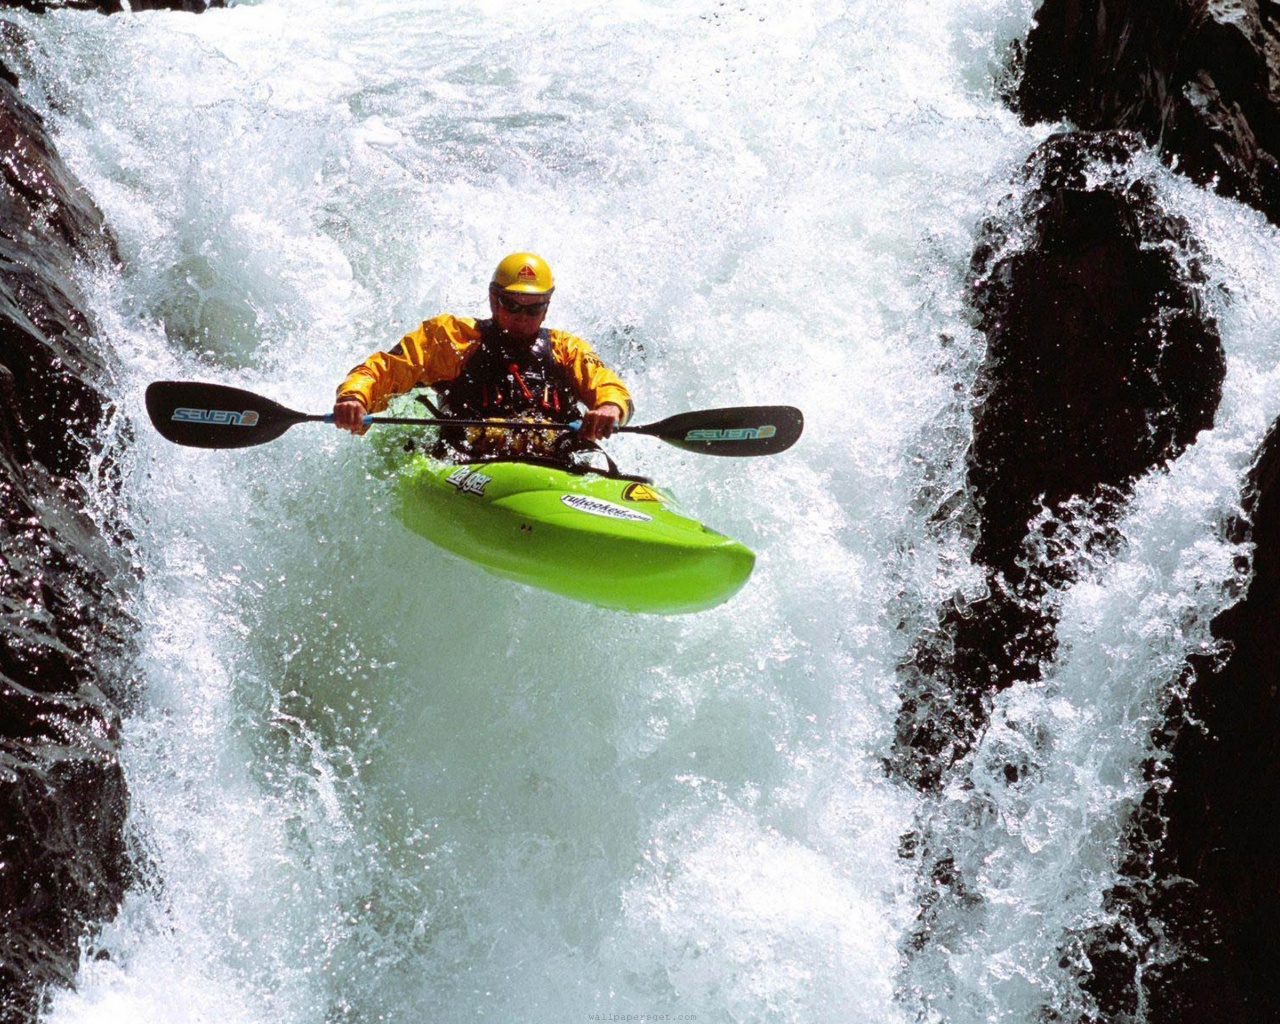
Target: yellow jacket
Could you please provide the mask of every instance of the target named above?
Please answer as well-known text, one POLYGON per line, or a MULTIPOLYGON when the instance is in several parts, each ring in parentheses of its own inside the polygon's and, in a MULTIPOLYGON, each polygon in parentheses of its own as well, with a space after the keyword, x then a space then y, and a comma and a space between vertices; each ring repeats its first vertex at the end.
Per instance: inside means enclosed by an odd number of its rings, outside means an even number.
MULTIPOLYGON (((431 385, 455 380, 481 342, 481 331, 476 319, 443 314, 424 322, 407 335, 389 352, 377 352, 351 370, 338 389, 337 399, 358 398, 370 413, 384 410, 390 398, 419 385, 431 385)), ((566 370, 566 376, 580 399, 589 409, 610 401, 623 409, 624 421, 632 415, 633 405, 630 393, 616 373, 606 367, 586 341, 566 332, 553 329, 549 332, 552 359, 566 370)))

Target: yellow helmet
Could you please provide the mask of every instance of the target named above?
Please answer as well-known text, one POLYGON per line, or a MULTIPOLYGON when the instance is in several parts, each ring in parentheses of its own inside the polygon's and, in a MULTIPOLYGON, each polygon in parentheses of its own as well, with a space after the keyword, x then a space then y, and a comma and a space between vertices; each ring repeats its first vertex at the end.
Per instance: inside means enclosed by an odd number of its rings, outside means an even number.
POLYGON ((540 257, 530 252, 517 252, 506 256, 498 265, 492 278, 491 287, 505 291, 525 294, 550 296, 554 289, 554 283, 550 266, 540 257))

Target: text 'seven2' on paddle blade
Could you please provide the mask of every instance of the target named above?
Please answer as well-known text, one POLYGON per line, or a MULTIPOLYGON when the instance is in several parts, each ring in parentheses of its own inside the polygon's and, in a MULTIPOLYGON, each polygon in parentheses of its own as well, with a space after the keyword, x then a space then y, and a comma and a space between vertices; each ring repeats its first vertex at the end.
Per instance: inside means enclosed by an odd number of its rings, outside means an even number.
POLYGON ((145 396, 147 411, 156 430, 168 440, 179 445, 202 448, 227 449, 258 445, 274 439, 299 422, 322 418, 292 411, 277 403, 247 391, 222 385, 193 382, 159 381, 148 385, 145 396))
POLYGON ((803 430, 803 415, 798 408, 787 406, 761 406, 707 410, 678 414, 653 424, 637 428, 623 427, 622 431, 633 431, 652 435, 680 448, 705 454, 739 457, 776 454, 790 448, 799 438, 803 430))

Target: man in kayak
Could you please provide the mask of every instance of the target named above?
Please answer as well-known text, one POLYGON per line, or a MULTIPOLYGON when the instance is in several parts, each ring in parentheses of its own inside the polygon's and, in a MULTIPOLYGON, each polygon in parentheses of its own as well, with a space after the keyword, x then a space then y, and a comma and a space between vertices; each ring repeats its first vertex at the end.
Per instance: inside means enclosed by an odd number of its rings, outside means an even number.
MULTIPOLYGON (((489 287, 490 319, 475 319, 443 314, 423 322, 388 352, 377 352, 351 370, 338 389, 334 413, 334 425, 357 434, 365 433, 364 415, 385 409, 389 399, 423 384, 434 389, 446 419, 527 419, 533 423, 565 424, 581 418, 578 438, 587 442, 609 437, 634 411, 630 394, 618 375, 605 366, 587 342, 564 331, 542 328, 555 285, 549 265, 535 253, 519 252, 508 255, 498 264, 489 287), (579 403, 587 408, 579 417, 579 403)), ((463 457, 492 457, 510 454, 563 455, 564 428, 544 431, 446 430, 441 439, 463 457)))

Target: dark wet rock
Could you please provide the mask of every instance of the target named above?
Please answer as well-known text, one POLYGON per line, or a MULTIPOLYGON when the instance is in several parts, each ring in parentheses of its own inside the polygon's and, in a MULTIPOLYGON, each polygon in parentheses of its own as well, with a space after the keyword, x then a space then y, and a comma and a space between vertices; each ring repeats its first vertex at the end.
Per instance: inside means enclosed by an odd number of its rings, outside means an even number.
POLYGON ((63 9, 96 11, 106 14, 162 10, 196 13, 202 13, 212 8, 234 7, 235 0, 0 0, 0 7, 20 8, 38 13, 63 9))
POLYGON ((949 768, 971 748, 985 723, 992 694, 1015 683, 1039 678, 1041 663, 1054 655, 1055 591, 1075 579, 1076 567, 1106 554, 1116 543, 1110 527, 1136 478, 1167 463, 1212 424, 1226 368, 1216 327, 1202 306, 1203 277, 1187 225, 1163 211, 1138 169, 1142 140, 1130 133, 1069 133, 1050 138, 1029 160, 1016 198, 984 226, 973 261, 972 305, 988 346, 979 380, 967 474, 978 527, 973 559, 988 573, 983 597, 953 600, 901 669, 903 703, 890 770, 924 790, 938 787, 949 768))
POLYGON ((1276 88, 1280 78, 1280 5, 1272 0, 1044 0, 1025 46, 1023 74, 1014 101, 1026 122, 1065 120, 1084 130, 1129 129, 1140 133, 1169 163, 1199 183, 1249 203, 1280 224, 1280 105, 1276 88))
POLYGON ((1089 938, 1090 988, 1103 1011, 1148 1005, 1148 1019, 1164 1023, 1280 1021, 1280 790, 1280 579, 1280 422, 1266 438, 1247 482, 1243 520, 1232 527, 1233 539, 1254 545, 1245 598, 1219 615, 1212 624, 1215 651, 1195 658, 1157 739, 1161 754, 1147 766, 1152 788, 1131 825, 1121 883, 1107 896, 1114 923, 1089 938))
POLYGON ((78 943, 87 929, 115 913, 128 876, 123 827, 128 799, 116 753, 118 714, 113 688, 129 629, 119 588, 129 576, 130 562, 120 536, 104 536, 89 508, 110 498, 111 461, 96 433, 114 413, 107 393, 108 369, 94 346, 72 270, 80 261, 108 259, 112 250, 101 216, 60 162, 39 118, 21 101, 12 72, 0 73, 0 288, 0 648, 0 1021, 30 1021, 45 987, 70 981, 78 961, 78 943))
MULTIPOLYGON (((1280 1021, 1280 917, 1280 785, 1280 708, 1280 628, 1280 436, 1273 430, 1250 477, 1246 506, 1254 552, 1247 597, 1213 622, 1213 634, 1221 646, 1212 657, 1196 658, 1176 691, 1156 740, 1159 752, 1148 764, 1149 792, 1128 828, 1120 881, 1106 896, 1107 925, 1073 938, 1064 957, 1076 965, 1097 1005, 1097 1020, 1131 1019, 1142 1009, 1146 1019, 1163 1023, 1280 1021)), ((1170 165, 1202 184, 1250 204, 1280 224, 1280 3, 1268 0, 1045 0, 1025 49, 1025 67, 1015 102, 1027 122, 1063 118, 1083 128, 1130 128, 1140 133, 1170 165)))
POLYGON ((974 258, 973 304, 989 346, 980 381, 967 474, 979 507, 980 535, 973 557, 1011 579, 1020 580, 1028 522, 1044 507, 1057 512, 1072 499, 1119 487, 1177 455, 1213 422, 1226 367, 1216 328, 1201 303, 1204 280, 1187 224, 1163 212, 1150 187, 1132 169, 1141 152, 1136 139, 1125 133, 1071 134, 1052 137, 1033 157, 1026 173, 1031 186, 1015 215, 988 223, 974 258))

